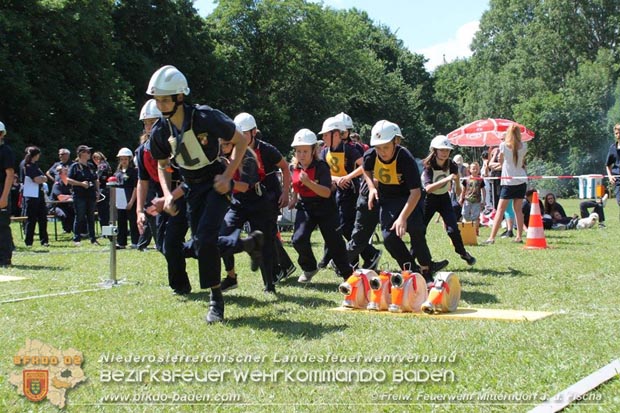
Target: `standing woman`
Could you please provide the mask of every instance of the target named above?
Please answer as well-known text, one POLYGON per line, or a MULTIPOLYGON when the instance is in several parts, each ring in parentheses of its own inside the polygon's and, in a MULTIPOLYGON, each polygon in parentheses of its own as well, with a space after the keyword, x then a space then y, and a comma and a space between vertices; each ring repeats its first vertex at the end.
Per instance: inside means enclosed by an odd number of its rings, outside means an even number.
POLYGON ((40 243, 44 246, 49 246, 49 242, 47 230, 47 211, 43 189, 43 183, 47 181, 47 177, 39 167, 37 163, 40 157, 41 152, 39 148, 35 146, 26 147, 26 153, 24 159, 20 164, 20 179, 23 184, 23 215, 28 217, 25 226, 25 243, 28 247, 32 246, 33 242, 35 227, 38 223, 40 243))
POLYGON ((431 140, 430 153, 423 161, 424 168, 422 175, 422 181, 427 195, 424 201, 424 216, 425 226, 429 223, 436 211, 442 217, 447 234, 451 240, 457 254, 470 265, 475 265, 476 259, 466 251, 457 223, 457 216, 452 203, 449 186, 453 185, 455 193, 460 196, 461 190, 459 167, 457 163, 450 159, 452 145, 446 136, 440 135, 431 140))
POLYGON ((295 151, 295 159, 292 163, 293 168, 292 183, 294 194, 288 206, 297 209, 292 240, 293 246, 299 255, 298 262, 303 272, 297 282, 308 283, 318 271, 317 262, 312 250, 311 237, 313 230, 318 226, 324 239, 325 245, 330 252, 340 275, 346 280, 352 273, 352 268, 348 262, 345 242, 339 224, 339 219, 334 198, 331 192, 331 184, 332 180, 328 164, 318 158, 317 138, 313 132, 307 129, 302 129, 295 134, 291 145, 295 151))
POLYGON ((96 173, 89 162, 92 148, 85 145, 80 145, 77 149, 78 156, 75 163, 70 166, 69 170, 67 182, 73 186, 75 215, 75 219, 73 227, 74 234, 73 239, 75 245, 79 247, 81 239, 81 229, 86 224, 91 243, 95 245, 100 245, 96 239, 94 225, 94 218, 97 194, 99 190, 99 181, 96 173))
MULTIPOLYGON (((137 225, 136 206, 136 199, 137 171, 133 163, 133 152, 129 149, 125 147, 120 149, 117 155, 119 161, 117 169, 114 175, 116 178, 120 189, 122 189, 126 200, 124 207, 118 207, 118 235, 116 249, 125 249, 127 245, 128 233, 128 223, 129 225, 129 234, 132 248, 137 248, 139 234, 137 225)), ((117 206, 119 205, 117 196, 117 206)))
MULTIPOLYGON (((493 244, 509 200, 513 200, 513 205, 517 228, 517 234, 513 242, 522 243, 523 221, 523 217, 522 206, 527 187, 527 182, 525 166, 525 157, 527 150, 527 146, 521 139, 521 132, 518 126, 512 125, 507 130, 505 140, 499 145, 499 162, 501 169, 502 184, 500 194, 500 198, 491 233, 485 244, 493 244)), ((498 167, 491 162, 490 167, 498 167)))
POLYGON ((107 159, 102 152, 98 151, 92 155, 92 161, 94 164, 96 173, 99 183, 99 189, 102 196, 95 205, 98 213, 99 222, 101 226, 108 225, 109 223, 109 190, 107 187, 107 179, 113 175, 112 169, 107 161, 107 159))

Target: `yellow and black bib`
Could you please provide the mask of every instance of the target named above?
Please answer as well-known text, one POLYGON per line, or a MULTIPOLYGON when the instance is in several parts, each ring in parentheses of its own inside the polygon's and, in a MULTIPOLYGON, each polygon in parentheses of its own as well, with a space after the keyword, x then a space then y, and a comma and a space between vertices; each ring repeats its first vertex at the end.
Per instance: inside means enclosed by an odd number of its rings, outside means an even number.
POLYGON ((330 175, 333 176, 342 177, 347 175, 345 154, 344 152, 336 152, 328 151, 325 157, 326 162, 330 168, 330 175))
POLYGON ((373 172, 374 174, 374 178, 378 180, 381 184, 388 185, 398 185, 402 184, 402 174, 397 174, 397 161, 395 158, 393 162, 387 164, 382 162, 377 155, 376 159, 373 172))

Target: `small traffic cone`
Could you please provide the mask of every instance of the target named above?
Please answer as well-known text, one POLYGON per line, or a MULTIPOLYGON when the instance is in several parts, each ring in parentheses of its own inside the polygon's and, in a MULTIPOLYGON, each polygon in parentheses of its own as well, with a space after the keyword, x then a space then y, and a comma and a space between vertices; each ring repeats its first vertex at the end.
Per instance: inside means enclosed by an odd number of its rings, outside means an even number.
POLYGON ((542 218, 538 196, 538 192, 533 192, 532 200, 525 247, 527 249, 546 249, 547 247, 546 239, 544 233, 542 218))

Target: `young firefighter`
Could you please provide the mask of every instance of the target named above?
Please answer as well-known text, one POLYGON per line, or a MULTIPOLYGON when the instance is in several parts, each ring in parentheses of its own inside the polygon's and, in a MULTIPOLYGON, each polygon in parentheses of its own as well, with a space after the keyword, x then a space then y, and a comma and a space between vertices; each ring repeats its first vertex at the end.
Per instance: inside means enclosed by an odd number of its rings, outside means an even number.
MULTIPOLYGON (((258 130, 255 118, 251 114, 243 112, 237 115, 234 120, 237 127, 248 140, 248 146, 254 151, 260 166, 264 171, 264 176, 261 181, 266 199, 270 201, 271 208, 269 212, 271 216, 268 229, 273 235, 274 245, 271 253, 273 257, 273 274, 274 282, 277 282, 293 273, 296 269, 277 235, 277 222, 280 209, 288 205, 291 180, 289 165, 280 152, 271 144, 263 140, 261 132, 258 130), (282 175, 282 183, 281 185, 277 175, 279 169, 282 175)), ((266 248, 263 252, 269 254, 266 248)))
POLYGON ((459 197, 461 192, 460 177, 457 164, 449 158, 452 146, 447 137, 440 135, 431 140, 429 155, 423 161, 424 169, 422 175, 422 181, 427 194, 424 203, 424 222, 426 226, 437 211, 443 219, 446 231, 452 242, 457 254, 470 265, 474 265, 476 261, 465 249, 461 235, 458 228, 457 219, 449 193, 450 185, 454 185, 456 193, 459 197))
POLYGON ((175 199, 176 215, 170 215, 163 210, 163 193, 159 182, 158 163, 153 157, 150 148, 150 135, 153 125, 161 116, 161 112, 157 109, 155 100, 151 99, 145 103, 140 113, 140 119, 144 124, 146 139, 136 150, 136 155, 138 174, 136 210, 138 228, 143 232, 148 219, 146 210, 150 210, 149 216, 155 215, 155 241, 157 248, 164 256, 166 260, 169 286, 176 295, 185 295, 191 293, 191 284, 186 269, 186 264, 183 246, 188 228, 188 222, 186 216, 186 206, 183 194, 180 175, 177 168, 170 168, 171 175, 171 188, 175 199), (151 200, 153 204, 147 208, 147 195, 151 187, 156 197, 151 200))
MULTIPOLYGON (((273 282, 273 235, 269 229, 270 213, 271 206, 263 191, 261 180, 264 176, 264 171, 260 166, 254 151, 248 148, 245 153, 241 164, 233 177, 233 187, 230 207, 226 213, 220 231, 218 245, 225 264, 225 268, 228 274, 221 284, 222 292, 238 287, 237 275, 234 271, 234 254, 242 251, 251 249, 254 245, 245 245, 249 242, 256 243, 261 249, 260 253, 251 253, 252 263, 251 271, 257 271, 260 267, 265 293, 275 293, 275 288, 273 282), (244 240, 240 239, 241 230, 247 221, 252 231, 249 238, 244 240)), ((226 156, 232 153, 233 145, 229 142, 220 140, 221 153, 226 156)))
MULTIPOLYGON (((362 159, 364 151, 362 146, 350 140, 350 133, 353 127, 353 123, 351 117, 342 112, 339 114, 326 120, 323 126, 324 131, 335 127, 339 129, 323 133, 323 139, 326 145, 321 152, 321 158, 329 164, 332 177, 332 181, 336 186, 336 201, 338 208, 339 220, 345 239, 352 241, 359 211, 356 207, 359 203, 358 194, 361 194, 359 177, 363 174, 362 159)), ((359 235, 352 246, 349 256, 350 262, 358 262, 360 253, 364 261, 364 268, 376 268, 382 252, 376 249, 369 243, 370 237, 374 231, 374 227, 370 229, 370 235, 359 242, 359 235)), ((363 205, 363 209, 367 211, 367 202, 363 205)))
POLYGON ((413 253, 408 249, 402 238, 407 232, 410 236, 413 252, 419 263, 421 272, 427 282, 433 282, 432 274, 435 269, 447 265, 446 260, 433 265, 430 252, 426 240, 426 226, 424 222, 422 193, 420 175, 415 159, 409 151, 395 142, 396 137, 403 137, 397 124, 382 119, 373 126, 371 136, 371 149, 364 154, 364 177, 369 188, 368 205, 369 210, 378 207, 383 238, 385 247, 403 270, 410 266, 415 269, 413 253), (373 175, 379 185, 374 186, 373 175))
MULTIPOLYGON (((320 134, 325 145, 320 152, 319 158, 327 163, 330 169, 332 185, 336 187, 335 198, 339 221, 339 226, 346 240, 350 239, 355 220, 355 205, 359 188, 359 180, 355 178, 350 178, 349 173, 353 172, 362 163, 362 154, 356 146, 343 139, 348 133, 345 123, 340 117, 330 117, 324 121, 320 134)), ((325 253, 318 266, 323 269, 332 258, 331 252, 325 247, 325 253)))
POLYGON ((10 195, 15 173, 15 156, 10 146, 5 143, 6 131, 4 123, 0 121, 0 267, 8 267, 12 265, 12 252, 14 246, 10 227, 11 203, 10 195))
POLYGON ((192 232, 192 245, 198 260, 200 284, 202 288, 211 288, 211 295, 206 319, 207 323, 223 322, 224 318, 224 301, 220 286, 221 259, 217 245, 220 226, 228 207, 226 195, 231 191, 233 174, 238 168, 248 145, 230 118, 220 111, 207 106, 192 106, 184 102, 184 98, 190 91, 186 78, 176 67, 168 65, 160 68, 151 77, 146 93, 153 96, 162 115, 151 131, 151 152, 154 158, 158 160, 158 174, 164 197, 164 210, 173 215, 177 213, 171 186, 170 159, 173 158, 177 163, 187 189, 185 196, 187 203, 187 211, 192 232), (218 137, 235 145, 230 163, 225 167, 218 158, 219 148, 218 137))
POLYGON ((298 262, 303 272, 297 281, 304 283, 309 283, 318 271, 317 263, 311 247, 311 236, 314 229, 318 226, 324 239, 325 245, 332 255, 339 274, 346 280, 352 274, 352 269, 347 259, 346 247, 338 222, 338 216, 334 199, 331 195, 331 177, 329 167, 326 163, 318 158, 317 138, 313 132, 307 129, 301 129, 295 135, 291 145, 295 151, 295 159, 293 163, 293 171, 292 182, 294 193, 288 207, 297 209, 292 240, 293 245, 299 255, 298 262))

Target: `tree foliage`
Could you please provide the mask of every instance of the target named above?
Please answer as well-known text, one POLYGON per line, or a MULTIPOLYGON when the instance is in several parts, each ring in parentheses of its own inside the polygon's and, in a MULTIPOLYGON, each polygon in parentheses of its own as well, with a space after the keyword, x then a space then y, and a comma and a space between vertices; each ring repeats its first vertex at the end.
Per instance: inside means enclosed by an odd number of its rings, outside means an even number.
POLYGON ((604 173, 603 161, 612 138, 611 125, 618 122, 618 46, 620 2, 616 0, 516 0, 491 0, 489 10, 481 17, 480 28, 472 44, 473 56, 467 62, 467 72, 463 70, 463 62, 454 62, 439 68, 435 73, 436 97, 439 104, 452 109, 451 118, 459 120, 450 125, 455 128, 464 122, 486 117, 503 117, 523 123, 536 132, 536 138, 529 145, 528 157, 539 174, 549 174, 551 170, 563 174, 604 173))
POLYGON ((573 174, 601 172, 602 158, 611 138, 611 126, 620 119, 619 57, 620 0, 491 0, 472 45, 473 57, 442 65, 431 74, 424 68, 425 58, 409 51, 388 27, 375 23, 367 13, 357 9, 337 10, 304 0, 220 0, 214 12, 206 18, 199 17, 191 0, 5 0, 0 5, 0 83, 3 93, 0 118, 7 125, 11 142, 17 149, 33 143, 43 147, 43 163, 52 162, 58 147, 87 143, 111 155, 123 146, 135 148, 141 127, 136 114, 148 97, 144 92, 151 73, 163 64, 175 64, 189 79, 192 102, 211 104, 232 116, 244 110, 254 114, 265 137, 287 153, 292 135, 303 126, 318 132, 325 117, 344 111, 351 115, 366 140, 375 121, 386 118, 399 124, 406 138, 405 143, 419 158, 425 155, 431 138, 482 117, 502 117, 517 120, 537 132, 528 152, 529 164, 573 174))

